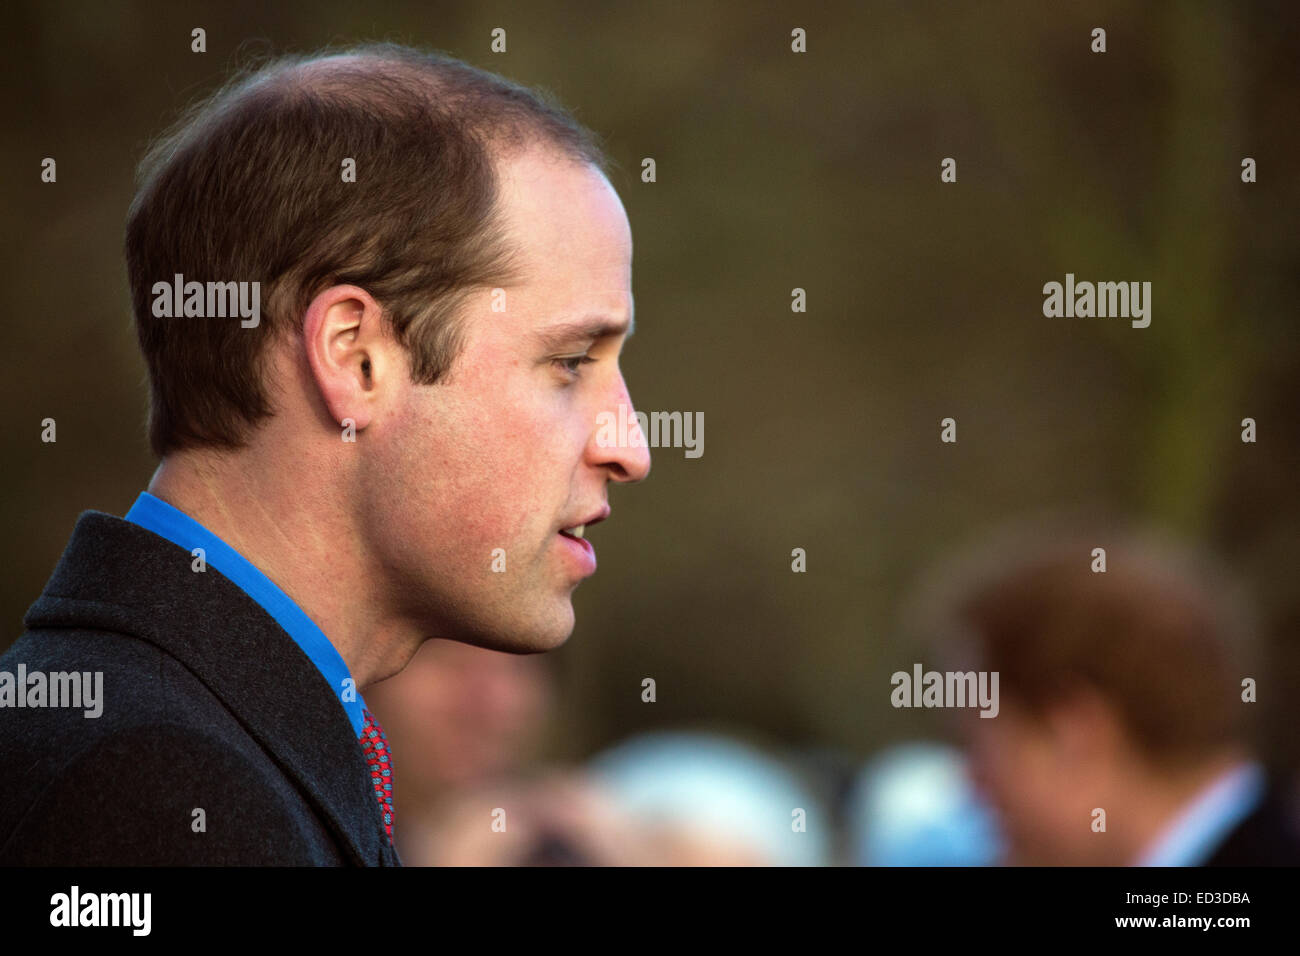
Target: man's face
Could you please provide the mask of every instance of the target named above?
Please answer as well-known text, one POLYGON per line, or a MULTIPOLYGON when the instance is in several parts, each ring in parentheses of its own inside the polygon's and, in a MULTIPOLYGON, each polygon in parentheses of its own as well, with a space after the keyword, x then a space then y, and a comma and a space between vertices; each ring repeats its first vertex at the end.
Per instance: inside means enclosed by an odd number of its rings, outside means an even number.
POLYGON ((504 220, 521 257, 523 279, 505 290, 504 311, 493 311, 491 290, 477 291, 464 308, 463 350, 447 376, 434 386, 408 385, 395 415, 375 424, 366 534, 394 590, 391 603, 435 637, 446 637, 502 651, 533 652, 549 650, 566 640, 575 624, 571 593, 596 568, 592 545, 560 531, 601 519, 608 510, 608 482, 637 482, 648 474, 651 459, 643 442, 608 448, 598 443, 598 414, 632 407, 617 361, 632 317, 630 226, 619 198, 601 173, 547 151, 530 151, 499 163, 504 220))
POLYGON ((1007 843, 1009 863, 1021 865, 1084 865, 1097 840, 1090 828, 1089 773, 1071 758, 1055 723, 1022 707, 1019 702, 1003 693, 999 715, 991 719, 973 718, 965 720, 970 767, 976 786, 995 809, 1007 843))

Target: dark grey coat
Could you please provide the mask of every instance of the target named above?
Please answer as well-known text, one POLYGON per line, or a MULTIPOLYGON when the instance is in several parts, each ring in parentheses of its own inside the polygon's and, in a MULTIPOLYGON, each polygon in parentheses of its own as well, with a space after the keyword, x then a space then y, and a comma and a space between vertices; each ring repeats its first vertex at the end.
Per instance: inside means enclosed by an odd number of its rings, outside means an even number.
POLYGON ((1 671, 103 672, 103 715, 88 719, 81 708, 0 708, 0 865, 401 865, 385 832, 365 758, 347 715, 325 678, 291 638, 259 604, 213 568, 195 573, 190 553, 148 530, 107 513, 83 512, 52 577, 23 620, 27 630, 0 659, 1 671), (199 808, 207 830, 195 832, 199 808))

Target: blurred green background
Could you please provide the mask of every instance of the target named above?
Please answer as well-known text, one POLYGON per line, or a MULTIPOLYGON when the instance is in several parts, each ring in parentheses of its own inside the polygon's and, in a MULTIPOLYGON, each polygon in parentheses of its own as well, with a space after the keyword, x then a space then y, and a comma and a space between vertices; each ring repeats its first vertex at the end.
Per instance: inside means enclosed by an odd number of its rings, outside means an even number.
POLYGON ((613 493, 614 520, 593 532, 602 570, 576 593, 577 630, 553 657, 562 684, 553 755, 577 758, 632 732, 690 723, 856 754, 937 728, 923 713, 890 708, 888 675, 918 658, 897 627, 900 604, 919 575, 960 538, 1030 510, 1097 506, 1209 543, 1256 589, 1274 662, 1260 682, 1271 757, 1297 759, 1288 689, 1300 686, 1297 499, 1300 257, 1297 240, 1300 5, 1292 3, 777 3, 10 3, 0 60, 7 100, 1 185, 9 241, 2 265, 14 346, 4 384, 2 647, 14 639, 83 509, 124 513, 155 467, 143 434, 146 391, 131 324, 120 242, 138 156, 179 108, 220 81, 244 50, 300 50, 370 38, 431 46, 556 95, 608 142, 633 230, 637 331, 622 366, 639 409, 705 413, 704 457, 658 448, 648 482, 613 493), (1044 319, 1042 285, 1069 272, 1081 279, 1152 281, 1152 325, 1139 331, 1120 319, 1044 319), (958 444, 939 443, 939 420, 958 420, 958 444), (58 185, 39 182, 43 157, 58 159, 58 185), (958 160, 958 183, 939 182, 942 158, 958 160), (1239 441, 1244 416, 1258 420, 1258 444, 1239 441), (207 54, 190 53, 190 29, 207 30, 207 54), (58 420, 58 444, 40 442, 40 421, 58 420), (657 679, 658 704, 642 704, 640 681, 657 679), (490 52, 492 28, 507 29, 508 53, 490 52), (640 182, 641 158, 656 158, 658 182, 640 182), (807 549, 807 574, 790 572, 793 547, 807 549), (1089 51, 1094 26, 1107 29, 1107 53, 1089 51), (807 30, 807 54, 790 52, 792 28, 807 30), (1240 181, 1244 156, 1257 159, 1258 183, 1240 181), (807 289, 807 313, 791 313, 792 288, 807 289))

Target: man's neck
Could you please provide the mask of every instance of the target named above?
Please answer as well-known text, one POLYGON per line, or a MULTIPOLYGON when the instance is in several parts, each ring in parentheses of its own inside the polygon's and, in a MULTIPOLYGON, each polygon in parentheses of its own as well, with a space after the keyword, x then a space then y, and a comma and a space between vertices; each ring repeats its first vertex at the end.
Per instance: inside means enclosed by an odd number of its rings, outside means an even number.
POLYGON ((395 620, 385 619, 371 583, 378 579, 368 566, 357 535, 347 523, 349 512, 301 473, 247 468, 241 454, 201 452, 174 453, 161 463, 148 486, 148 492, 179 509, 217 535, 260 570, 306 613, 334 645, 360 689, 398 672, 409 660, 423 639, 395 620))

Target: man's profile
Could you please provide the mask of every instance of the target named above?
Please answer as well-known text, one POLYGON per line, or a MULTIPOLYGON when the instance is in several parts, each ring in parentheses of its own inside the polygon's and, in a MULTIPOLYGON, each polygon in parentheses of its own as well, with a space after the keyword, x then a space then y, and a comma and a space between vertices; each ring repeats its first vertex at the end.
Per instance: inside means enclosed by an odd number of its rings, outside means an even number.
POLYGON ((520 654, 553 650, 573 632, 572 591, 596 569, 586 529, 609 516, 608 484, 640 481, 651 467, 644 442, 612 447, 598 440, 597 416, 632 404, 617 361, 633 323, 630 228, 596 138, 544 97, 451 58, 381 43, 321 55, 284 57, 243 73, 187 112, 146 154, 126 225, 126 261, 136 327, 150 379, 149 441, 162 463, 126 518, 85 511, 50 581, 25 618, 26 632, 0 660, 0 673, 24 673, 22 706, 4 707, 0 752, 0 864, 392 864, 393 763, 361 690, 401 670, 424 641, 437 637, 520 654), (93 720, 50 699, 47 676, 102 672, 103 713, 93 720), (211 309, 213 285, 259 312, 211 309))

